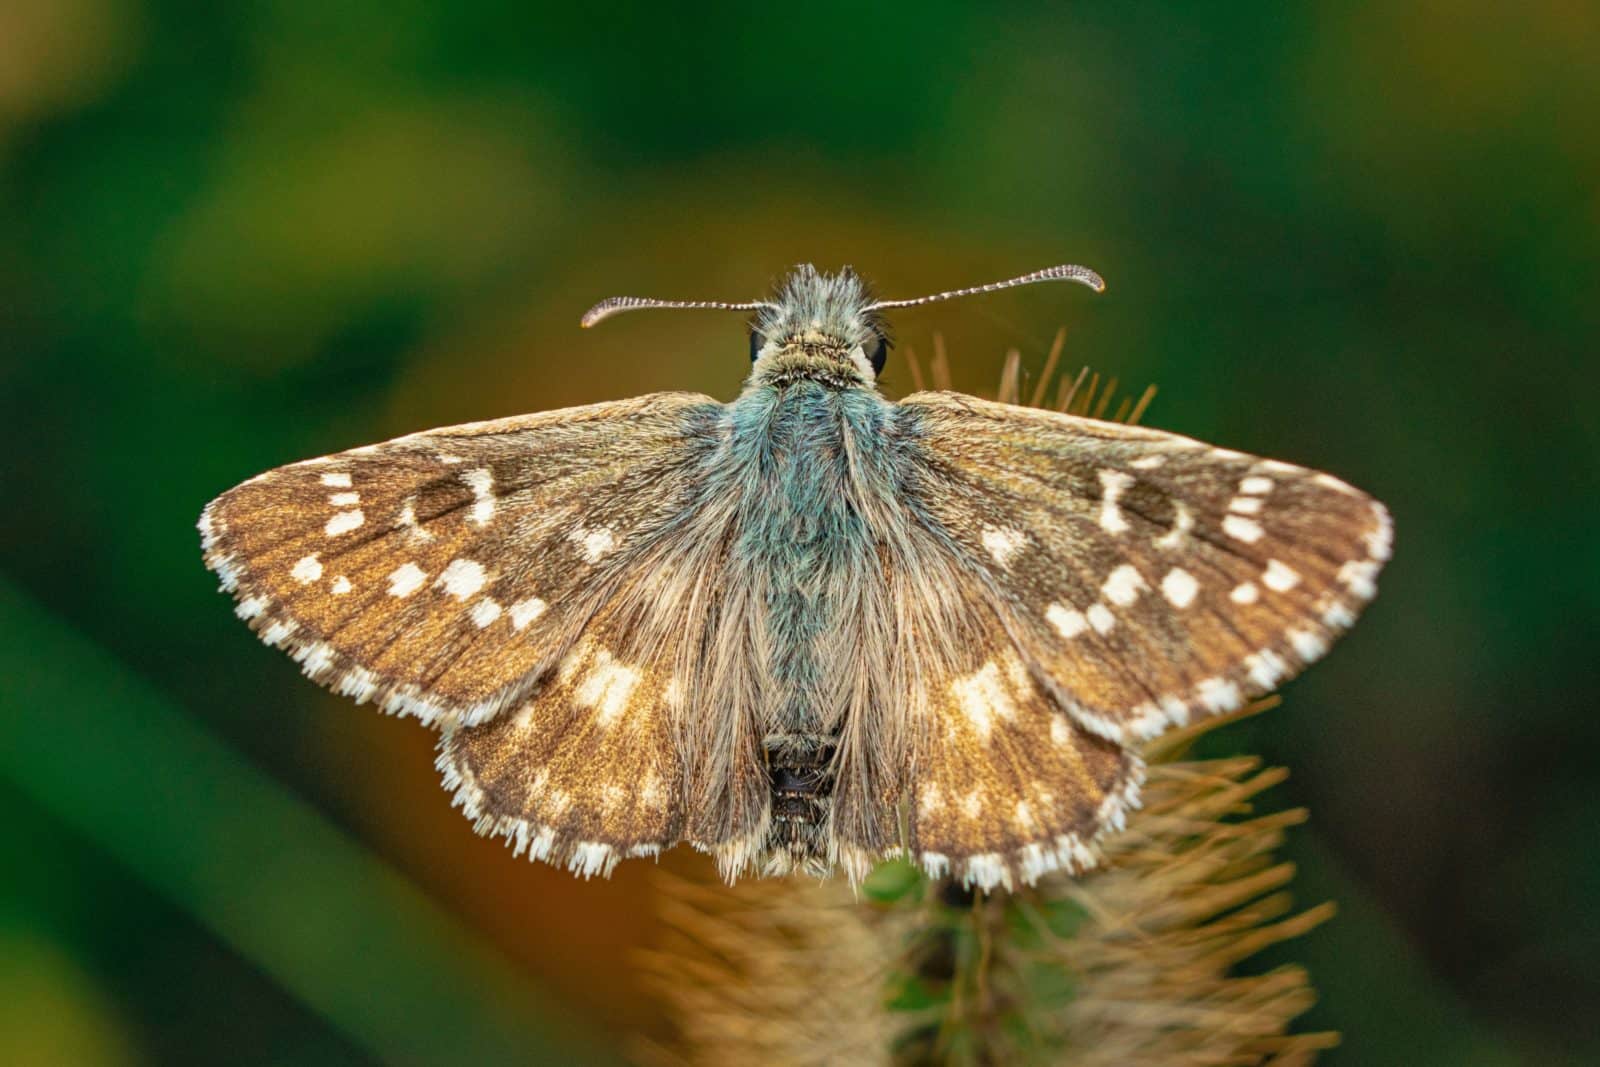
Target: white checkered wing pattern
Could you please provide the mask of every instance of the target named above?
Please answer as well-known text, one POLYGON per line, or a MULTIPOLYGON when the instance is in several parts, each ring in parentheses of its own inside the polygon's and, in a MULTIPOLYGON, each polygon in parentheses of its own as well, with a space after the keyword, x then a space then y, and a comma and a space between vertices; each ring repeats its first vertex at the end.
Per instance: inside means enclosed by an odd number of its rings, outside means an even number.
POLYGON ((634 566, 696 506, 700 457, 716 447, 724 410, 710 398, 691 394, 658 394, 627 401, 444 428, 277 468, 227 491, 206 507, 199 522, 206 563, 238 601, 237 611, 267 644, 286 649, 317 683, 430 723, 482 724, 523 699, 553 669, 634 566))
POLYGON ((1329 474, 1210 446, 1176 434, 942 393, 916 393, 900 403, 900 433, 919 461, 914 496, 926 519, 990 590, 1010 638, 1038 679, 1080 724, 1099 735, 1128 745, 1149 738, 1196 716, 1231 711, 1252 697, 1268 693, 1322 656, 1375 594, 1377 574, 1391 553, 1391 523, 1381 503, 1329 474))

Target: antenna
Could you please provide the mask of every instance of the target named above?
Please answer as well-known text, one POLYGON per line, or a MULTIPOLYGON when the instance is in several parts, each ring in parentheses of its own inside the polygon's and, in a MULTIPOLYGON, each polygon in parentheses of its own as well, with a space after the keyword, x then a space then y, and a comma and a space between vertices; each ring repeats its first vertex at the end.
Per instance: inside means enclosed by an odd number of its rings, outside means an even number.
POLYGON ((588 310, 581 319, 581 328, 592 327, 607 318, 623 312, 640 309, 657 308, 736 310, 746 311, 775 306, 766 302, 751 302, 739 303, 712 301, 674 301, 624 296, 609 298, 598 303, 588 310))
MULTIPOLYGON (((861 310, 869 311, 916 306, 1046 281, 1067 280, 1083 284, 1098 292, 1105 291, 1105 282, 1095 271, 1079 265, 1059 265, 1004 281, 944 292, 912 299, 878 301, 861 310)), ((677 301, 623 296, 606 299, 590 308, 581 318, 581 327, 589 328, 610 317, 626 311, 651 308, 730 310, 749 311, 764 308, 782 309, 782 305, 766 301, 739 302, 703 301, 677 301)))
POLYGON ((1094 270, 1078 265, 1059 265, 1004 281, 944 292, 912 299, 880 301, 869 306, 866 310, 876 310, 918 306, 965 296, 986 293, 1043 281, 1066 280, 1081 283, 1100 293, 1106 289, 1105 281, 1094 270))

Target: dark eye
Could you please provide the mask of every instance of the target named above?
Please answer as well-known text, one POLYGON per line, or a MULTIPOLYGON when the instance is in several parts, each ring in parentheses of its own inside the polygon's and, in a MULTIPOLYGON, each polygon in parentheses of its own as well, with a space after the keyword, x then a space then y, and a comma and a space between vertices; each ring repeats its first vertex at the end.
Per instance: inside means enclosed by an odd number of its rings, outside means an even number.
POLYGON ((873 368, 874 375, 880 375, 886 362, 889 346, 887 339, 880 335, 875 335, 874 339, 864 346, 866 354, 873 368))
POLYGON ((750 335, 750 356, 752 363, 758 358, 760 351, 765 343, 764 338, 756 331, 752 331, 750 335))

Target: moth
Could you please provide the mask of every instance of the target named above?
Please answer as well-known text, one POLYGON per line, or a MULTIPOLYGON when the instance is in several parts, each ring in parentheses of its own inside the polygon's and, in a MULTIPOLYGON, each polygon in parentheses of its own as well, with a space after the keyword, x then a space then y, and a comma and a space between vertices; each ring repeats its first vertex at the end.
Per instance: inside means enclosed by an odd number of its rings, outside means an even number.
POLYGON ((858 275, 800 266, 763 302, 733 303, 610 298, 587 312, 584 327, 636 308, 720 308, 753 312, 748 380, 733 402, 677 392, 438 429, 281 467, 253 478, 210 502, 199 520, 205 562, 263 642, 287 650, 316 683, 440 730, 438 770, 476 830, 586 877, 684 841, 714 856, 725 878, 841 869, 855 882, 883 856, 908 855, 930 874, 990 890, 1095 866, 1097 838, 1120 827, 1139 800, 1141 741, 1271 691, 1324 654, 1370 599, 1392 544, 1384 506, 1334 476, 1153 430, 933 390, 890 402, 876 388, 889 345, 884 311, 1037 282, 1062 279, 1104 289, 1096 273, 1074 265, 911 300, 876 300, 858 275))

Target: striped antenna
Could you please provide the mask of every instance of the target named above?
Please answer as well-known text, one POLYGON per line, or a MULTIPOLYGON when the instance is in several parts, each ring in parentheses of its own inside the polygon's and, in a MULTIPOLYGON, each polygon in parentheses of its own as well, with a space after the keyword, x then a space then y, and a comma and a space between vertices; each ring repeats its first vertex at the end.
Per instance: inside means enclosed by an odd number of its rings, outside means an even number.
POLYGON ((739 303, 708 301, 672 301, 633 297, 612 297, 597 303, 582 316, 581 323, 582 328, 589 328, 609 317, 627 311, 650 308, 707 309, 748 311, 764 307, 775 306, 765 302, 753 302, 739 303))
POLYGON ((1104 280, 1093 270, 1079 265, 1059 265, 1004 281, 944 292, 912 299, 881 301, 869 306, 868 310, 910 307, 1046 281, 1065 280, 1081 283, 1098 292, 1104 291, 1106 287, 1104 280))

